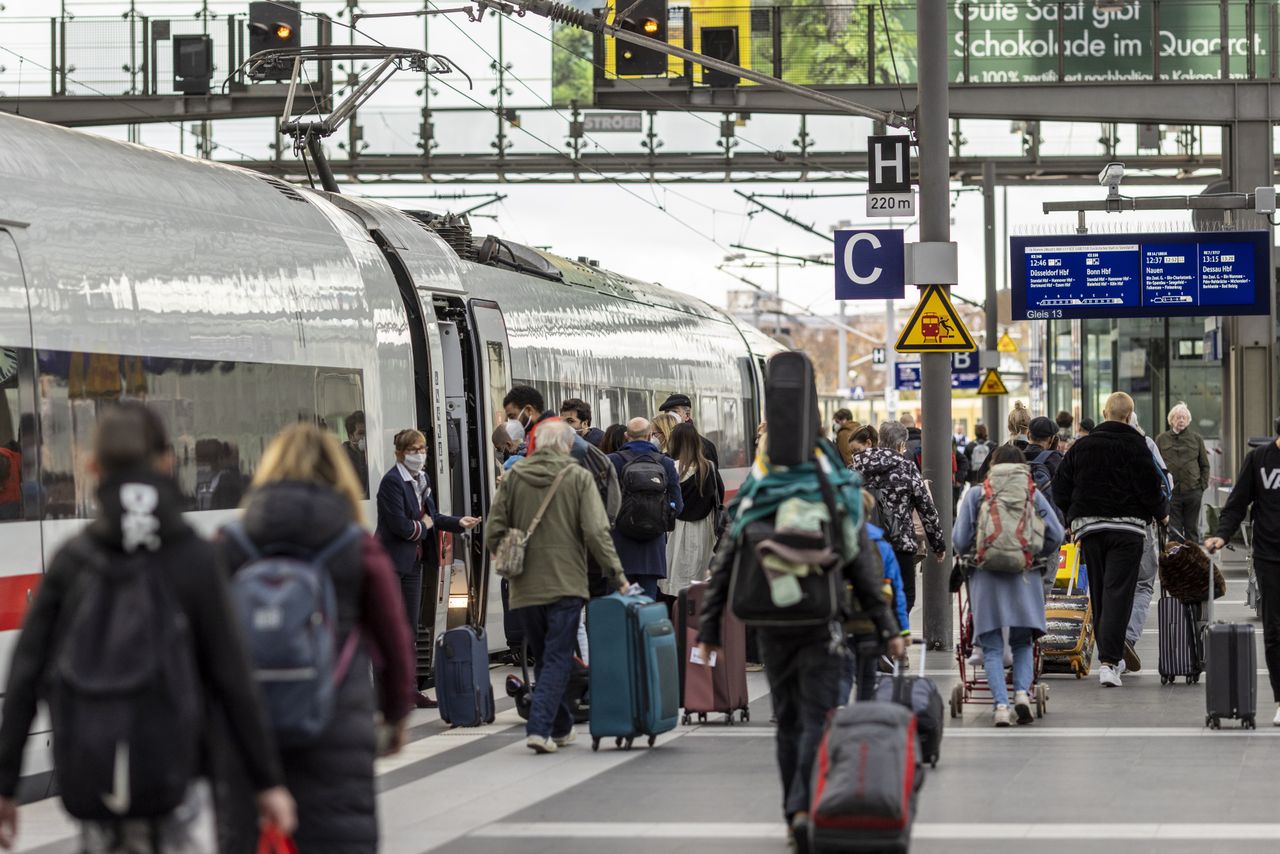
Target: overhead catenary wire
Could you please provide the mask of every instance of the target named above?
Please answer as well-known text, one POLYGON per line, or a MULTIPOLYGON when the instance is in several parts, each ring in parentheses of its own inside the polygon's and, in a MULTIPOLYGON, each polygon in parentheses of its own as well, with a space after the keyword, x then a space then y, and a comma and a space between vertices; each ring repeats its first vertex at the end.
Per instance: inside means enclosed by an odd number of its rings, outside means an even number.
MULTIPOLYGON (((567 122, 569 117, 539 93, 519 75, 508 69, 504 72, 521 85, 542 104, 567 122)), ((746 216, 736 212, 718 209, 664 185, 662 190, 715 213, 721 213, 728 216, 746 216)), ((445 16, 446 20, 492 61, 496 67, 500 61, 462 27, 449 16, 445 16)), ((610 157, 621 159, 621 155, 610 150, 596 138, 584 132, 583 136, 610 157)), ((651 176, 648 181, 655 203, 661 205, 657 197, 657 181, 651 176)), ((519 23, 523 28, 537 35, 543 35, 519 23)), ((427 0, 428 4, 435 7, 433 0, 427 0)))
MULTIPOLYGON (((615 81, 623 83, 631 88, 645 93, 657 101, 675 110, 683 113, 719 131, 719 124, 698 111, 663 96, 658 93, 640 86, 633 80, 619 76, 615 81)), ((513 23, 576 58, 589 64, 598 71, 606 71, 606 67, 595 62, 593 58, 584 57, 549 36, 537 31, 515 18, 509 18, 513 23)), ((817 168, 832 175, 843 176, 852 181, 864 182, 865 178, 856 175, 845 170, 835 168, 804 154, 803 159, 797 168, 817 168)), ((734 137, 765 153, 775 157, 782 154, 785 160, 791 153, 768 147, 745 136, 739 134, 734 137)))

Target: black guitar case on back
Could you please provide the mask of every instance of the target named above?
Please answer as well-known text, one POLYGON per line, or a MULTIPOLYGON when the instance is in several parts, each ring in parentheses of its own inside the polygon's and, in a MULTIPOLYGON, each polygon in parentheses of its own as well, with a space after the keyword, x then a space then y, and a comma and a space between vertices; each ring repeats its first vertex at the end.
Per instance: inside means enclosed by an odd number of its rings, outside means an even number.
POLYGON ((789 351, 776 354, 769 359, 766 366, 765 389, 766 395, 767 451, 770 462, 775 465, 788 466, 797 465, 812 460, 816 440, 822 433, 813 365, 804 353, 789 351))

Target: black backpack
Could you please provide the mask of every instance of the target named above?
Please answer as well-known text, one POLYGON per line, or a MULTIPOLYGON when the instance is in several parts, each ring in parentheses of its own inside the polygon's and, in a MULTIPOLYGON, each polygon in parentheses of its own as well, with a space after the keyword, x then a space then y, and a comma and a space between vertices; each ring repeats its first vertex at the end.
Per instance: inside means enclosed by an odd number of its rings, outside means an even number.
POLYGON ((54 657, 48 685, 55 767, 75 771, 59 775, 61 798, 67 811, 77 819, 102 821, 163 816, 178 807, 199 771, 200 736, 203 729, 201 688, 188 621, 150 552, 110 560, 89 543, 75 547, 84 567, 76 589, 79 594, 63 622, 62 640, 54 657))
POLYGON ((616 521, 617 530, 625 537, 639 541, 652 540, 674 529, 675 513, 667 497, 667 473, 658 452, 619 452, 624 464, 620 480, 622 499, 621 508, 616 521))
POLYGON ((896 542, 898 533, 897 522, 885 500, 885 491, 864 483, 862 488, 868 492, 874 500, 874 508, 868 516, 868 521, 880 528, 883 532, 885 540, 892 545, 896 542))

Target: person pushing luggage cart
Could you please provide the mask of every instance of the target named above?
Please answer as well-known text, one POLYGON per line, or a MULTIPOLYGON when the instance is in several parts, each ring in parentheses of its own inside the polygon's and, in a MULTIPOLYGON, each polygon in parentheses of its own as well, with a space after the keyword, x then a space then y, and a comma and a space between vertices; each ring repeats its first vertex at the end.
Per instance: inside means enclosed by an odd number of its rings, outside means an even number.
POLYGON ((973 551, 977 570, 969 583, 975 636, 983 648, 988 683, 994 703, 994 724, 999 727, 1009 726, 1011 719, 1008 691, 1003 677, 1004 629, 1008 629, 1013 659, 1014 713, 1020 725, 1033 722, 1030 692, 1034 675, 1033 643, 1046 630, 1044 581, 1049 559, 1057 554, 1064 531, 1048 498, 1036 488, 1022 450, 1007 444, 992 453, 990 473, 980 489, 970 490, 962 503, 953 529, 953 544, 958 555, 973 551))

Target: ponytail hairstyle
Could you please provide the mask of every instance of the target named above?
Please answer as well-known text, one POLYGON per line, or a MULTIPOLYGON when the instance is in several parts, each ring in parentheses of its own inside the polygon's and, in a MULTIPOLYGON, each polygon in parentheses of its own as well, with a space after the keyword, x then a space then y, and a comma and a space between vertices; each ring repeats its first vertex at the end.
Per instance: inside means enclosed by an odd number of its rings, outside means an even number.
POLYGON ((1031 418, 1029 410, 1022 401, 1015 401, 1012 409, 1009 413, 1007 421, 1008 431, 1011 436, 1025 435, 1028 434, 1031 418))

